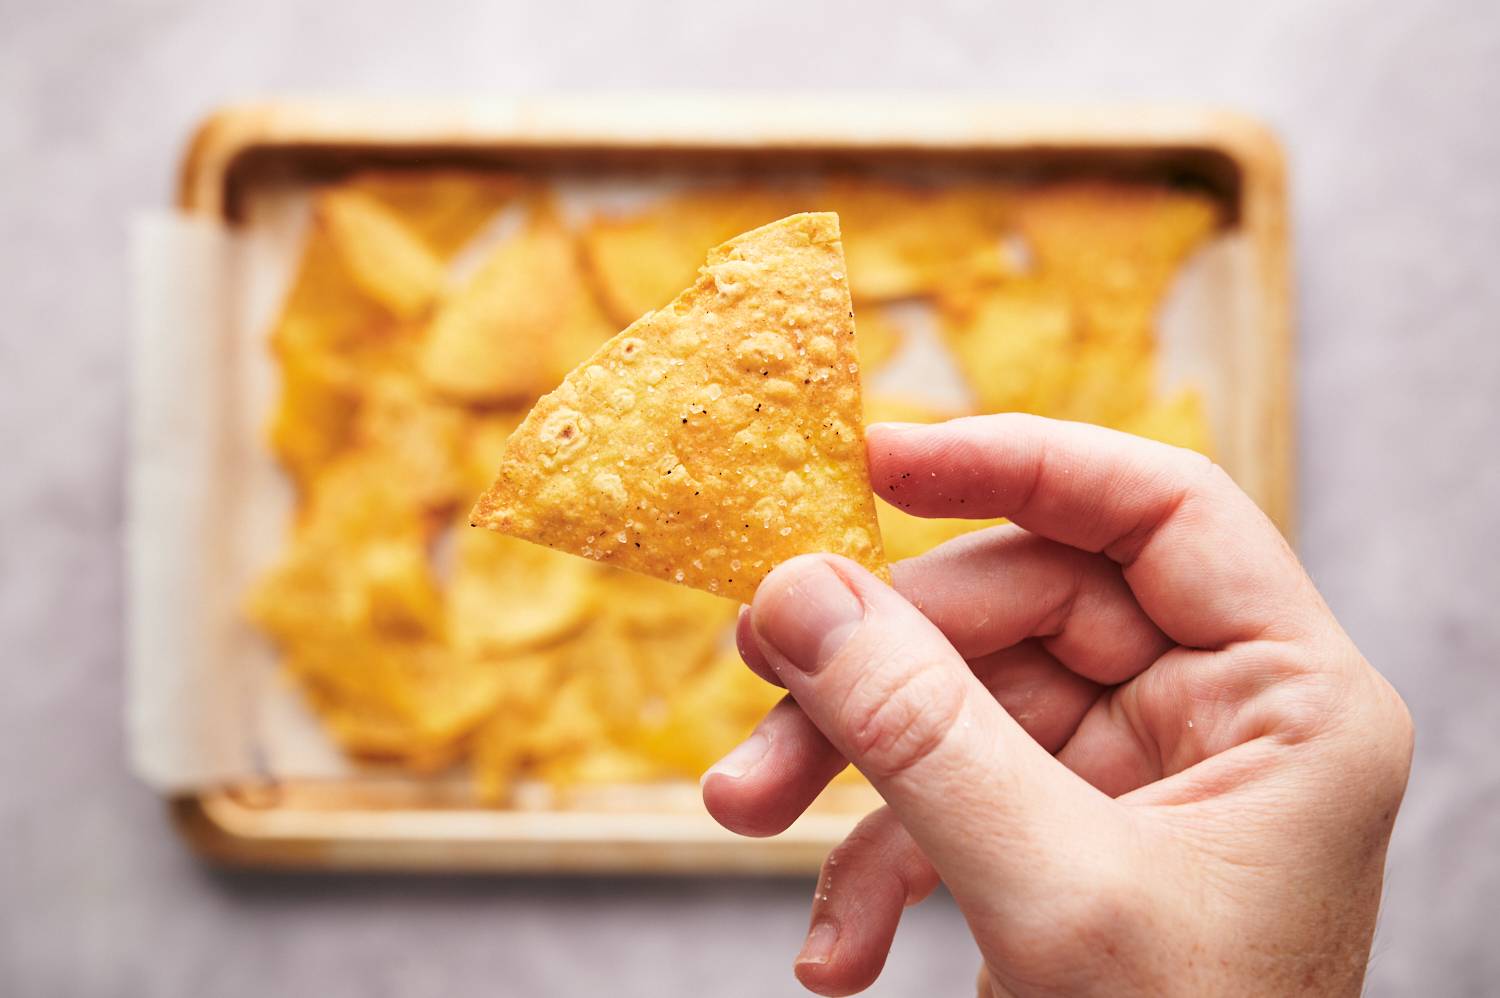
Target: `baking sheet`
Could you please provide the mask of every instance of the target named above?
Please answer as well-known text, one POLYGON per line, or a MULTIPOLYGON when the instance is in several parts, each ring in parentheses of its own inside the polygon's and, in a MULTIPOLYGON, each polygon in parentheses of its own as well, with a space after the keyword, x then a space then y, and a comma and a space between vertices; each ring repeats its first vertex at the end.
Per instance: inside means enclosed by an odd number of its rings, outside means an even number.
MULTIPOLYGON (((130 480, 129 736, 132 762, 140 778, 164 793, 180 793, 238 782, 343 778, 376 771, 351 761, 330 741, 296 689, 278 670, 275 650, 245 622, 239 608, 248 585, 279 556, 291 512, 291 491, 263 439, 278 384, 267 337, 297 263, 310 217, 310 192, 302 186, 269 186, 250 192, 237 229, 197 217, 163 214, 141 219, 133 230, 135 325, 130 480)), ((1232 472, 1250 465, 1255 428, 1235 424, 1229 400, 1255 320, 1250 247, 1231 231, 1213 240, 1186 265, 1162 312, 1159 376, 1163 392, 1187 383, 1203 389, 1220 460, 1232 472)), ((937 339, 930 306, 911 302, 894 311, 908 336, 900 354, 865 384, 868 395, 894 394, 943 407, 964 408, 970 400, 961 377, 937 339)), ((685 179, 668 175, 616 177, 562 179, 556 186, 566 216, 578 220, 598 210, 624 210, 679 188, 685 179)), ((488 249, 517 226, 519 208, 501 213, 454 261, 455 277, 471 272, 488 249)), ((545 808, 552 798, 544 786, 519 787, 518 807, 545 808)), ((431 784, 431 778, 392 776, 384 770, 380 778, 431 784)), ((446 791, 463 795, 467 785, 453 776, 446 791)), ((606 801, 612 791, 600 787, 588 796, 606 801)))

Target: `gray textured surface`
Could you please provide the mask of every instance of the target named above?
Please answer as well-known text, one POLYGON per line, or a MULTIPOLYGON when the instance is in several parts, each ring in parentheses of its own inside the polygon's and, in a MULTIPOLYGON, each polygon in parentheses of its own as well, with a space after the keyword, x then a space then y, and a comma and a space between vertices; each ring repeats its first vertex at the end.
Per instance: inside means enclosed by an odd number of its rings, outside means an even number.
MULTIPOLYGON (((0 424, 7 447, 0 482, 0 625, 6 648, 0 728, 0 991, 8 995, 761 995, 797 993, 787 969, 804 921, 807 883, 227 879, 204 872, 181 852, 152 797, 123 772, 120 722, 124 222, 131 210, 164 203, 182 141, 198 116, 225 99, 297 90, 427 94, 630 87, 953 90, 1019 99, 1151 99, 1223 102, 1264 116, 1281 130, 1292 155, 1300 267, 1303 554, 1349 631, 1408 698, 1419 724, 1418 764, 1397 835, 1370 993, 1478 995, 1500 986, 1500 561, 1500 128, 1500 9, 1491 3, 1011 4, 929 2, 849 5, 850 18, 804 3, 715 5, 547 4, 138 0, 54 3, 0 0, 0 424)), ((951 906, 933 902, 911 914, 879 994, 970 994, 974 955, 951 906)))

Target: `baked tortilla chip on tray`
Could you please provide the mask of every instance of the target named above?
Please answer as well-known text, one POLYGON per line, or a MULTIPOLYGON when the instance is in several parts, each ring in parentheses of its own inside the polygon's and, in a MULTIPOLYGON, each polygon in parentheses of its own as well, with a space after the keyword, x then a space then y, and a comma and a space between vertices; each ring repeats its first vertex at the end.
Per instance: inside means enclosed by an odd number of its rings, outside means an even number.
POLYGON ((400 320, 416 319, 430 309, 444 290, 446 275, 444 263, 423 241, 377 200, 353 191, 336 189, 320 196, 316 209, 317 223, 325 229, 349 276, 366 294, 400 320))
POLYGON ((525 227, 494 250, 468 284, 447 299, 432 318, 420 360, 423 375, 435 390, 454 400, 472 403, 491 403, 533 397, 548 388, 614 331, 586 286, 573 240, 551 203, 533 203, 525 227))
POLYGON ((825 551, 847 556, 883 575, 887 574, 868 478, 853 319, 836 214, 812 213, 792 216, 743 234, 712 250, 695 283, 664 308, 642 317, 605 345, 540 401, 507 443, 495 482, 474 507, 472 523, 544 545, 747 602, 773 566, 799 553, 825 551))

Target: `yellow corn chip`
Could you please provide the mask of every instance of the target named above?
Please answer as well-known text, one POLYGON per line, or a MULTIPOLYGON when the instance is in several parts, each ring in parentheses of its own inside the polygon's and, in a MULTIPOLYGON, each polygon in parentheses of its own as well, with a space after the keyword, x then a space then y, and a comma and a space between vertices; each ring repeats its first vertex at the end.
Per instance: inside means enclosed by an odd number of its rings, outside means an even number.
POLYGON ((389 322, 389 316, 350 276, 325 227, 314 226, 308 236, 306 247, 271 338, 273 349, 281 356, 299 353, 330 354, 349 349, 358 345, 389 322))
POLYGON ((1032 280, 1020 280, 944 301, 940 327, 974 393, 982 413, 1017 411, 1049 414, 1057 410, 1066 397, 1077 338, 1076 318, 1066 296, 1049 286, 1032 280))
POLYGON ((1134 299, 1154 310, 1181 262, 1212 233, 1219 220, 1218 208, 1208 196, 1161 187, 1084 182, 1048 184, 1020 197, 1016 210, 1019 227, 1026 240, 1038 271, 1088 296, 1116 296, 1134 299))
POLYGON ((712 251, 696 283, 666 308, 644 317, 619 334, 538 403, 508 443, 494 484, 474 508, 473 523, 562 550, 746 601, 773 566, 800 552, 829 551, 850 557, 881 573, 886 573, 868 480, 852 321, 836 215, 796 215, 738 237, 712 251))
POLYGON ((446 647, 430 642, 385 641, 352 635, 344 641, 300 643, 288 659, 289 671, 308 688, 337 739, 350 751, 362 755, 399 758, 414 768, 435 768, 456 756, 456 742, 477 728, 492 713, 506 686, 499 665, 456 658, 446 647))
POLYGON ((1154 352, 1148 342, 1147 346, 1125 343, 1085 342, 1074 356, 1065 396, 1055 406, 1041 411, 1044 415, 1111 426, 1147 405, 1152 392, 1155 373, 1154 352))
POLYGON ((488 531, 460 530, 455 539, 455 558, 449 594, 449 631, 453 644, 461 653, 478 656, 493 656, 544 645, 581 628, 593 608, 598 590, 595 578, 597 568, 575 558, 488 531))
POLYGON ((675 195, 631 216, 597 218, 584 231, 580 240, 588 273, 610 318, 621 328, 648 312, 666 305, 684 287, 692 283, 706 247, 715 246, 740 233, 773 221, 793 211, 787 196, 763 190, 717 188, 675 195))
POLYGON ((317 204, 316 215, 353 281, 371 298, 400 320, 414 319, 428 310, 442 291, 446 280, 443 264, 430 248, 376 201, 350 190, 332 190, 323 194, 317 204))
POLYGON ((1202 396, 1194 389, 1183 389, 1165 399, 1154 401, 1119 423, 1118 428, 1127 432, 1212 456, 1212 439, 1202 396))
POLYGON ((523 187, 520 178, 503 174, 424 169, 419 172, 389 170, 360 172, 341 186, 378 201, 443 259, 450 257, 478 233, 500 209, 513 200, 523 187))
POLYGON ((856 325, 856 343, 861 371, 867 376, 882 367, 898 352, 903 342, 903 331, 883 307, 873 306, 861 312, 856 325))
POLYGON ((873 181, 835 181, 819 192, 819 205, 839 213, 846 245, 850 289, 855 301, 880 301, 935 293, 942 289, 997 280, 1009 276, 1013 270, 1002 248, 1003 226, 1009 215, 1009 197, 1001 188, 957 186, 931 190, 873 181))
POLYGON ((572 238, 550 207, 541 206, 533 213, 525 229, 500 246, 467 285, 452 296, 434 315, 421 358, 421 369, 428 382, 438 390, 457 400, 482 403, 535 397, 593 351, 612 331, 583 280, 572 238))
POLYGON ((664 717, 641 728, 634 740, 637 749, 658 764, 668 775, 696 778, 744 738, 785 692, 754 675, 733 652, 715 657, 702 673, 677 688, 664 717))

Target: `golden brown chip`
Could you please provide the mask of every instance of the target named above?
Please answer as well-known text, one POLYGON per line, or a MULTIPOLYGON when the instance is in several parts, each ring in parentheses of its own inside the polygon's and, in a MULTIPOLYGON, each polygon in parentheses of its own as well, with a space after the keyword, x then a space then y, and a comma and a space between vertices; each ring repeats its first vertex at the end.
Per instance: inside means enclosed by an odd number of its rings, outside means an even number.
POLYGON ((1014 273, 1001 244, 1011 208, 1008 192, 996 186, 956 186, 928 189, 867 180, 833 181, 815 194, 817 208, 839 214, 845 242, 851 293, 857 302, 890 300, 937 293, 942 290, 1002 279, 1014 273))
POLYGON ((448 171, 423 169, 419 172, 384 170, 360 172, 341 186, 378 201, 443 259, 450 257, 472 239, 497 213, 520 193, 522 184, 519 178, 503 174, 474 171, 448 171))
POLYGON ((612 340, 539 402, 508 442, 495 483, 474 508, 473 523, 562 550, 746 601, 773 566, 800 552, 827 551, 845 555, 882 574, 886 572, 869 488, 852 320, 835 215, 807 213, 747 233, 713 250, 696 283, 666 308, 642 318, 612 340))
POLYGON ((438 516, 471 494, 464 466, 469 420, 464 411, 427 392, 419 379, 405 372, 369 378, 354 429, 353 444, 371 455, 370 462, 384 465, 383 473, 406 489, 419 507, 438 516))
POLYGON ((703 591, 674 585, 651 577, 616 569, 602 569, 599 579, 599 603, 602 613, 617 625, 621 641, 632 648, 629 660, 641 675, 645 687, 653 696, 672 697, 679 686, 701 671, 726 640, 738 612, 734 604, 703 591))
POLYGON ((1195 389, 1183 389, 1165 399, 1152 402, 1119 423, 1118 428, 1127 432, 1213 456, 1212 437, 1202 396, 1195 389))
POLYGON ((1216 204, 1206 195, 1160 187, 1090 182, 1049 184, 1029 191, 1019 198, 1015 215, 1038 271, 1085 295, 1123 298, 1145 303, 1153 311, 1182 261, 1210 235, 1220 220, 1216 204))
POLYGON ((389 320, 389 315, 352 279, 325 229, 315 226, 311 230, 296 274, 271 337, 272 346, 278 354, 335 354, 355 347, 379 331, 389 320))
POLYGON ((421 358, 422 374, 435 389, 457 400, 481 403, 536 397, 591 352, 613 331, 584 283, 572 238, 551 208, 543 204, 533 211, 526 228, 498 247, 468 284, 446 301, 433 317, 421 358))
POLYGON ((1086 342, 1075 354, 1064 397, 1053 407, 1040 412, 1045 415, 1111 426, 1148 404, 1155 375, 1154 350, 1129 343, 1086 342))
POLYGON ((354 283, 398 319, 409 320, 424 314, 442 292, 446 281, 444 266, 436 254, 377 201, 353 191, 335 189, 322 194, 316 206, 317 223, 324 229, 354 283))
POLYGON ((985 413, 1018 411, 1048 415, 1058 410, 1067 396, 1078 337, 1076 317, 1067 296, 1054 287, 1037 281, 1019 280, 943 301, 941 331, 975 394, 980 410, 985 413))
POLYGON ((715 658, 703 672, 677 689, 663 718, 643 726, 633 740, 637 748, 670 775, 695 779, 740 742, 778 701, 783 692, 752 673, 732 651, 715 658))
POLYGON ((594 608, 598 592, 597 567, 554 551, 488 531, 460 529, 455 538, 455 557, 448 602, 449 632, 454 646, 461 654, 492 657, 548 644, 581 628, 594 608))
POLYGON ((630 324, 649 311, 662 307, 694 280, 706 247, 717 245, 742 232, 773 221, 795 210, 786 195, 761 189, 715 188, 676 195, 630 215, 597 217, 582 233, 581 244, 587 271, 608 314, 618 328, 630 324))
POLYGON ((988 527, 1006 523, 1004 518, 969 519, 916 517, 891 505, 881 504, 877 512, 888 556, 893 562, 918 556, 954 538, 988 527))
POLYGON ((399 758, 415 768, 432 768, 456 756, 458 740, 472 732, 493 712, 506 684, 496 663, 461 659, 440 644, 429 642, 389 641, 353 635, 342 641, 301 642, 287 661, 292 674, 305 685, 344 748, 359 755, 399 758))
POLYGON ((856 342, 861 371, 866 377, 884 366, 899 350, 903 342, 903 333, 900 326, 890 315, 887 310, 876 305, 861 311, 856 326, 856 342))
POLYGON ((349 373, 348 366, 335 357, 309 352, 297 352, 284 355, 281 366, 282 386, 267 432, 272 449, 294 480, 302 487, 348 443, 352 435, 358 404, 358 390, 349 373))

